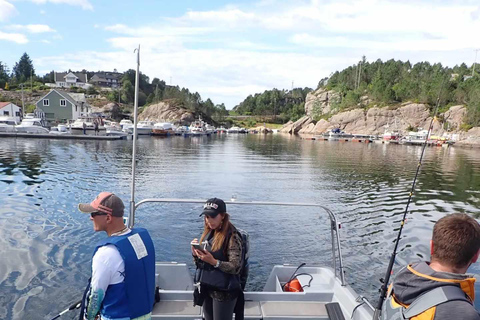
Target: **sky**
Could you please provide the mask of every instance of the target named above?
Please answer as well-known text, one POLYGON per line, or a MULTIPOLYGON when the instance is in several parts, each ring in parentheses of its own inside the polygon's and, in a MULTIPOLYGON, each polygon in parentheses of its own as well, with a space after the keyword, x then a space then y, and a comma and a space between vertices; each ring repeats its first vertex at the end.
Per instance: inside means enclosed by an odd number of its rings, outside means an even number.
POLYGON ((480 2, 476 0, 453 1, 429 0, 378 1, 372 0, 296 1, 265 0, 255 1, 191 0, 187 1, 143 0, 130 1, 112 0, 0 0, 0 60, 11 69, 23 53, 27 52, 32 60, 37 74, 42 75, 53 70, 60 72, 72 70, 106 71, 136 69, 136 57, 133 51, 140 43, 141 49, 141 71, 152 79, 156 76, 170 84, 188 88, 192 92, 199 92, 203 100, 210 98, 216 104, 224 103, 229 110, 241 102, 249 95, 275 88, 309 87, 316 88, 319 80, 356 63, 365 55, 368 61, 398 59, 414 63, 422 61, 452 66, 464 62, 470 67, 475 59, 475 49, 480 48, 480 2))

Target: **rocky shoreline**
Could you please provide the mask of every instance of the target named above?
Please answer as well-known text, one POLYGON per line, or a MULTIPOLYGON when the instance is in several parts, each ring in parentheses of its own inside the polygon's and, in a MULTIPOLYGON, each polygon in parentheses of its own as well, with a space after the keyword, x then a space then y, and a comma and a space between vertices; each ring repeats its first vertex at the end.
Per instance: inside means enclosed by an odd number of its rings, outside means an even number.
MULTIPOLYGON (((398 106, 376 107, 366 108, 361 105, 357 108, 348 111, 332 114, 332 105, 336 100, 338 96, 335 92, 321 89, 307 95, 305 110, 307 115, 294 122, 290 121, 281 128, 279 132, 294 134, 317 135, 324 133, 331 129, 338 128, 348 133, 375 135, 383 135, 385 131, 396 130, 405 136, 412 129, 428 129, 432 119, 428 105, 408 102, 398 106), (315 112, 326 116, 318 121, 312 120, 315 112)), ((433 124, 433 134, 438 136, 447 135, 455 138, 456 145, 480 147, 480 127, 474 127, 466 132, 460 129, 466 115, 466 108, 462 105, 450 107, 448 111, 438 115, 433 124)), ((361 97, 364 103, 369 103, 368 98, 361 97)))

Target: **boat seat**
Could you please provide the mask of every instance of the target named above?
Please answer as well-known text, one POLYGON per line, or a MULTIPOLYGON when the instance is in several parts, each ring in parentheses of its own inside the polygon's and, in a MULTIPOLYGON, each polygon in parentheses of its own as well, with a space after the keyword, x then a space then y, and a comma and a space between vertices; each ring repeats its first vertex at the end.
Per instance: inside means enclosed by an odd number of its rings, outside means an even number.
POLYGON ((263 319, 276 319, 280 320, 287 319, 329 319, 328 315, 326 310, 325 303, 317 302, 299 302, 277 301, 269 301, 267 302, 260 302, 263 319))
POLYGON ((165 301, 161 301, 155 304, 152 313, 152 319, 175 319, 184 320, 201 319, 202 315, 202 311, 201 307, 197 306, 193 306, 192 300, 169 300, 165 301))
POLYGON ((334 320, 345 320, 345 318, 342 311, 340 306, 338 302, 332 302, 334 303, 329 303, 325 305, 329 319, 334 320))

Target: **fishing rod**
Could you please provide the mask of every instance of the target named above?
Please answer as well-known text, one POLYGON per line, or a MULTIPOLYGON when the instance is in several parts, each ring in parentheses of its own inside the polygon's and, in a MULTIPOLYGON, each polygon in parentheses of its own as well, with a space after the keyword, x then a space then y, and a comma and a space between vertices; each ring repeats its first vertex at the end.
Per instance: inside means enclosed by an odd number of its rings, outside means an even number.
POLYGON ((394 249, 392 254, 390 258, 389 264, 384 278, 384 282, 381 288, 381 294, 376 308, 374 313, 373 320, 379 320, 380 318, 382 306, 385 300, 387 291, 388 285, 397 253, 398 245, 400 241, 401 235, 404 227, 409 206, 411 202, 422 163, 422 160, 424 155, 428 140, 433 128, 433 124, 437 114, 439 106, 441 94, 444 86, 445 79, 444 79, 440 88, 439 94, 437 98, 433 116, 426 136, 423 145, 419 161, 417 167, 415 175, 409 195, 405 210, 403 216, 398 234, 395 243, 394 249))
POLYGON ((73 310, 79 308, 80 308, 82 300, 81 300, 77 302, 76 302, 63 311, 61 312, 50 320, 53 320, 58 319, 60 317, 64 314, 71 310, 73 310))

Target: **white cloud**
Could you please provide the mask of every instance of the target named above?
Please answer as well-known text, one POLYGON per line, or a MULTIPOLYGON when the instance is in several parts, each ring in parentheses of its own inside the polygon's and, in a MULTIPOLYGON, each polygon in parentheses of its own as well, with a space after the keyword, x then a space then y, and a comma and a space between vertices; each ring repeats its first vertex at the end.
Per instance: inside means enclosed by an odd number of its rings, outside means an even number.
POLYGON ((216 103, 225 102, 230 109, 249 95, 274 87, 290 89, 293 80, 296 86, 315 87, 320 79, 357 62, 364 53, 369 61, 379 59, 408 59, 413 63, 426 60, 451 65, 473 60, 473 47, 480 47, 480 39, 473 33, 480 28, 479 8, 471 1, 432 3, 409 1, 350 0, 326 1, 317 0, 288 2, 275 0, 262 0, 254 5, 234 5, 207 11, 187 11, 179 17, 161 17, 154 23, 147 23, 134 26, 123 24, 95 26, 113 34, 106 40, 113 49, 106 52, 85 52, 46 58, 36 60, 47 72, 53 68, 64 70, 87 68, 93 70, 121 69, 135 68, 134 48, 141 44, 141 68, 150 78, 158 77, 167 81, 172 77, 174 84, 200 93, 204 99, 210 97, 216 103))
POLYGON ((48 44, 52 43, 51 42, 51 41, 44 39, 40 41, 43 43, 48 44))
POLYGON ((10 18, 18 13, 14 6, 10 3, 4 0, 0 0, 0 22, 6 21, 10 18))
POLYGON ((56 31, 47 25, 37 24, 24 25, 20 25, 16 24, 17 25, 12 25, 5 27, 8 29, 12 30, 25 31, 31 33, 41 33, 56 32, 56 31))
POLYGON ((93 6, 90 2, 89 0, 28 0, 30 1, 37 4, 44 4, 48 2, 56 4, 65 4, 74 6, 78 6, 85 10, 93 10, 93 6))
POLYGON ((46 13, 46 11, 44 10, 40 10, 40 14, 45 15, 46 13))
POLYGON ((7 33, 0 31, 0 40, 2 40, 14 42, 20 44, 24 44, 28 43, 28 40, 26 36, 22 34, 16 33, 7 33))

